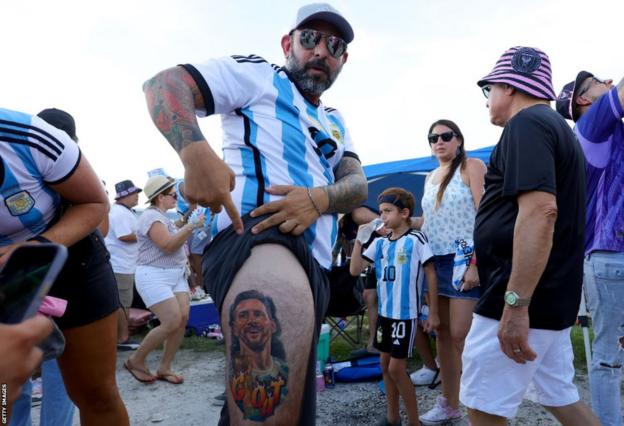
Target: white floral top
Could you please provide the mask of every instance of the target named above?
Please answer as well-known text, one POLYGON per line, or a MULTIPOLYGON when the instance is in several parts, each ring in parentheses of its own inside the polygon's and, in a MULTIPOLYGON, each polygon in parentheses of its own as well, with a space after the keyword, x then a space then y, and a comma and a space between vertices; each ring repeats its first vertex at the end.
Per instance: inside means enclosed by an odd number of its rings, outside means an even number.
POLYGON ((440 206, 436 209, 435 205, 439 184, 431 183, 440 169, 435 170, 425 184, 424 194, 421 202, 424 218, 424 223, 422 229, 427 235, 429 239, 429 244, 434 255, 456 254, 456 240, 460 238, 465 239, 473 239, 473 233, 476 210, 470 188, 461 179, 460 167, 458 167, 454 174, 445 191, 440 206))

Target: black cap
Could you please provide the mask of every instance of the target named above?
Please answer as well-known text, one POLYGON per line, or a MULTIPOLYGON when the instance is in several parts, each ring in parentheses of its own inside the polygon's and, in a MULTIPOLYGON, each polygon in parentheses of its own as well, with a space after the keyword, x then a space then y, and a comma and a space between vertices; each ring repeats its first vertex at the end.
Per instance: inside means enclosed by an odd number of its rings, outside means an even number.
POLYGON ((556 110, 565 118, 575 122, 579 119, 578 108, 576 104, 576 100, 578 96, 578 90, 582 82, 588 78, 593 76, 592 72, 582 71, 577 74, 577 76, 575 80, 565 85, 556 100, 556 110))
POLYGON ((66 132, 73 140, 78 141, 76 134, 76 128, 74 118, 68 113, 62 110, 54 108, 49 108, 41 111, 37 115, 45 121, 53 126, 58 128, 66 132))

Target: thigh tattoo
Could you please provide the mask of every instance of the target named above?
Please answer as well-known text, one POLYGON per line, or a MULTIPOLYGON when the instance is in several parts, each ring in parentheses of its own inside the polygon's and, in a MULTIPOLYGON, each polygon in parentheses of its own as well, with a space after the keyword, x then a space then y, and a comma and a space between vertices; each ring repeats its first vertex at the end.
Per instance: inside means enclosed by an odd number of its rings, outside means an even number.
POLYGON ((274 414, 279 405, 288 394, 288 368, 285 350, 280 338, 281 329, 273 299, 258 291, 250 290, 238 294, 229 309, 229 324, 231 332, 230 363, 228 378, 233 399, 245 418, 254 421, 263 421, 274 414))

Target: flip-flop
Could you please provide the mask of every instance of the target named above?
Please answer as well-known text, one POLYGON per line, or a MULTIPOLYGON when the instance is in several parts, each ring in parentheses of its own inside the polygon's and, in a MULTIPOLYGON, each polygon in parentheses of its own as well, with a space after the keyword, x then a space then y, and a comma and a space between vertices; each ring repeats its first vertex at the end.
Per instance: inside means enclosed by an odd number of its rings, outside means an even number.
POLYGON ((184 378, 172 372, 168 372, 170 373, 157 373, 156 377, 157 379, 158 380, 165 381, 172 384, 179 385, 177 384, 181 384, 184 382, 184 378))
POLYGON ((157 377, 153 376, 147 369, 143 370, 131 366, 129 362, 129 358, 125 360, 123 365, 134 378, 138 381, 142 383, 149 384, 154 383, 157 379, 157 377), (137 372, 144 374, 150 377, 150 379, 144 379, 138 376, 136 373, 137 372))

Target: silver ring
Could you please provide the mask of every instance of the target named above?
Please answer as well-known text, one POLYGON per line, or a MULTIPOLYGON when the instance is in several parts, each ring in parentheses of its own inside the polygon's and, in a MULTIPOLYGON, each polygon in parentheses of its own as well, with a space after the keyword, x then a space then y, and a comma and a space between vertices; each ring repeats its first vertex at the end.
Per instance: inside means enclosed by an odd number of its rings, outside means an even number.
POLYGON ((521 349, 517 348, 518 349, 513 349, 513 352, 516 353, 520 353, 522 352, 521 349))

